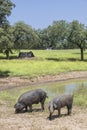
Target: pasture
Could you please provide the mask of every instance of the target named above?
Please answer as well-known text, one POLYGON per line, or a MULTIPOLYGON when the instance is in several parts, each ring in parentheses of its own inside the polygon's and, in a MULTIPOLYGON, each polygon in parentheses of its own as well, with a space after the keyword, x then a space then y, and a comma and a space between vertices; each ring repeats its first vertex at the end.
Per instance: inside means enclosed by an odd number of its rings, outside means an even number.
MULTIPOLYGON (((39 84, 32 86, 33 85, 25 86, 24 86, 17 88, 15 83, 14 88, 10 89, 8 89, 8 85, 7 84, 7 89, 3 90, 0 91, 0 130, 76 130, 86 130, 87 128, 87 112, 86 114, 87 108, 87 88, 80 88, 75 94, 74 100, 73 109, 71 116, 65 116, 64 114, 66 113, 66 109, 63 109, 62 112, 63 113, 61 117, 56 119, 57 111, 53 114, 55 118, 51 121, 48 120, 49 112, 47 108, 47 105, 51 98, 50 97, 46 100, 45 107, 45 111, 43 112, 39 110, 40 106, 41 105, 35 105, 34 108, 35 108, 32 113, 27 112, 25 113, 19 114, 15 114, 14 111, 14 105, 17 100, 19 96, 19 95, 28 90, 30 90, 38 87, 40 85, 39 84)), ((79 50, 32 50, 35 56, 34 58, 26 59, 19 59, 17 58, 18 54, 19 53, 14 51, 14 53, 9 60, 6 60, 4 55, 0 54, 0 74, 1 78, 5 78, 9 79, 9 83, 11 82, 10 77, 19 77, 31 79, 36 78, 41 76, 43 77, 49 75, 51 76, 74 71, 78 72, 79 71, 87 71, 87 53, 85 50, 84 57, 85 61, 80 61, 80 54, 79 50)), ((7 83, 3 82, 3 87, 7 83)), ((55 87, 55 85, 52 90, 53 93, 55 87)), ((60 92, 62 88, 63 89, 61 85, 60 87, 60 92)), ((43 88, 43 90, 45 85, 44 83, 43 88)), ((1 81, 0 84, 2 84, 1 81)), ((12 82, 11 85, 13 85, 12 82)))
POLYGON ((4 58, 2 59, 0 59, 0 76, 28 76, 30 78, 39 77, 37 76, 53 75, 57 75, 57 74, 69 72, 74 71, 86 71, 87 69, 87 53, 85 50, 84 57, 85 61, 80 61, 80 50, 32 50, 35 56, 34 58, 26 59, 19 59, 17 58, 18 54, 19 53, 14 51, 14 55, 13 53, 10 57, 12 58, 10 60, 6 60, 4 55, 0 54, 0 58, 4 58))

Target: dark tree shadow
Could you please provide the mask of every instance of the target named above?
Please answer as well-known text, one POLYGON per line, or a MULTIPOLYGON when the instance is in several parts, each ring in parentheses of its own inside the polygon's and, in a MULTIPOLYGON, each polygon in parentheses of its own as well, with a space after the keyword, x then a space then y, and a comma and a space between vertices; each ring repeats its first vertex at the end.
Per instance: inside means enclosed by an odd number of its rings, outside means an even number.
POLYGON ((80 59, 72 58, 63 59, 55 58, 46 58, 46 60, 49 60, 58 61, 56 62, 61 61, 82 61, 80 59))
POLYGON ((14 114, 23 114, 29 111, 21 110, 23 111, 17 112, 19 113, 14 112, 14 114))
POLYGON ((11 71, 0 71, 0 78, 4 77, 8 77, 10 72, 11 71))
POLYGON ((82 61, 80 59, 72 58, 67 58, 68 61, 82 61))
POLYGON ((38 112, 43 111, 43 110, 39 108, 37 108, 33 109, 34 112, 38 112))
POLYGON ((46 60, 50 60, 57 61, 63 61, 63 59, 53 58, 46 58, 46 60))

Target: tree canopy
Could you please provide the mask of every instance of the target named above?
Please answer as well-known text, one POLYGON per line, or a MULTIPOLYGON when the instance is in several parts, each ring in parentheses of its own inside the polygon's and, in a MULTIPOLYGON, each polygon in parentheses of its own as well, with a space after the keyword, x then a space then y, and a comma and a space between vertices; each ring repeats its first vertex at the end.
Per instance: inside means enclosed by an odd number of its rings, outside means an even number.
POLYGON ((0 0, 0 27, 5 26, 7 24, 8 24, 7 16, 10 16, 11 15, 11 11, 13 8, 14 6, 15 8, 15 4, 14 4, 9 0, 0 0))
POLYGON ((70 31, 68 39, 68 41, 72 43, 73 44, 77 45, 78 48, 80 48, 81 54, 81 60, 85 59, 84 58, 84 56, 83 52, 86 48, 87 44, 87 29, 84 25, 80 23, 76 20, 74 20, 71 24, 70 31))
POLYGON ((13 46, 13 34, 9 21, 7 20, 7 16, 10 16, 11 14, 11 10, 14 9, 12 8, 16 6, 9 0, 0 0, 0 49, 3 53, 3 49, 5 53, 7 58, 9 58, 9 53, 12 52, 11 49, 13 46))
POLYGON ((37 34, 31 27, 31 26, 28 25, 21 21, 17 23, 13 26, 14 43, 14 48, 16 49, 20 49, 18 50, 22 49, 25 49, 38 48, 39 42, 39 38, 37 34))

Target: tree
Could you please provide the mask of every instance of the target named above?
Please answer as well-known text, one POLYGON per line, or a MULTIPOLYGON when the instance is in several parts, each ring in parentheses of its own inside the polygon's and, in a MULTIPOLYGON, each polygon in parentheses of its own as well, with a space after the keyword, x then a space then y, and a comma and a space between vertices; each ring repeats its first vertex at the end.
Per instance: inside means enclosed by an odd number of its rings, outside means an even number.
POLYGON ((12 34, 12 30, 8 20, 7 21, 7 16, 10 16, 11 15, 11 11, 14 6, 15 8, 15 5, 9 0, 0 0, 0 48, 2 51, 3 52, 4 51, 6 55, 7 58, 9 58, 9 53, 12 52, 11 49, 13 45, 13 40, 12 42, 13 37, 12 34))
POLYGON ((48 32, 47 28, 45 29, 41 29, 43 30, 39 29, 38 28, 37 33, 40 39, 40 41, 39 39, 40 44, 39 48, 41 49, 45 49, 49 47, 50 46, 49 35, 48 37, 48 32))
POLYGON ((15 5, 9 0, 0 0, 0 27, 2 27, 6 25, 7 24, 8 24, 7 16, 10 16, 11 15, 11 11, 14 6, 15 8, 15 5))
POLYGON ((12 53, 11 47, 12 48, 14 44, 13 41, 13 31, 11 27, 10 26, 4 29, 0 27, 0 48, 2 51, 2 53, 6 54, 6 58, 9 59, 9 53, 12 53))
POLYGON ((14 48, 16 49, 20 49, 18 50, 22 49, 26 49, 37 48, 38 44, 39 44, 38 39, 39 41, 39 38, 35 31, 31 28, 32 27, 28 25, 23 22, 17 22, 13 27, 14 32, 13 30, 14 40, 14 48))
POLYGON ((80 23, 76 20, 74 20, 71 24, 70 33, 69 31, 68 41, 72 44, 74 44, 78 46, 79 49, 80 47, 81 55, 81 59, 83 62, 84 58, 84 50, 86 49, 87 41, 87 29, 84 25, 80 23))
POLYGON ((66 45, 64 44, 68 42, 65 41, 67 41, 68 31, 68 23, 65 22, 67 21, 61 20, 59 21, 54 21, 52 26, 48 26, 48 33, 51 45, 55 47, 56 48, 58 48, 61 44, 61 47, 66 45))

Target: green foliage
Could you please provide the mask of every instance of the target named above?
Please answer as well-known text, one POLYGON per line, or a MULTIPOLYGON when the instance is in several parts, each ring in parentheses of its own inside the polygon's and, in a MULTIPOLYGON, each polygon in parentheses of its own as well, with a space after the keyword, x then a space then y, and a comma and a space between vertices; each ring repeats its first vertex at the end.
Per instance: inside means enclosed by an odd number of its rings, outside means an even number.
POLYGON ((38 29, 40 30, 37 30, 38 35, 40 38, 40 47, 44 49, 45 47, 45 49, 51 47, 51 48, 60 49, 78 48, 80 48, 81 52, 81 59, 82 61, 84 59, 83 54, 83 50, 85 50, 87 45, 87 29, 84 25, 80 23, 76 20, 75 20, 70 23, 67 22, 63 20, 59 20, 61 21, 54 21, 53 24, 42 30, 38 29))
POLYGON ((50 41, 48 33, 48 29, 45 29, 41 30, 39 29, 36 31, 40 39, 40 43, 39 48, 41 49, 45 49, 49 47, 50 45, 50 41))
MULTIPOLYGON (((68 30, 68 23, 65 22, 67 21, 62 20, 60 21, 54 21, 52 26, 49 26, 48 29, 48 33, 51 44, 52 45, 56 48, 58 47, 58 45, 56 45, 61 43, 62 44, 67 40, 68 30)), ((62 46, 61 45, 61 47, 62 47, 62 46)))
POLYGON ((9 0, 0 0, 0 49, 2 53, 4 49, 6 53, 5 53, 7 58, 9 58, 9 54, 11 51, 12 46, 13 48, 13 33, 9 24, 8 20, 7 19, 7 15, 8 17, 11 13, 12 8, 16 6, 9 0))
POLYGON ((10 50, 12 49, 14 45, 13 40, 13 35, 12 28, 10 26, 8 27, 4 29, 5 28, 0 28, 0 48, 4 54, 6 54, 8 60, 9 56, 9 53, 13 51, 10 50))
POLYGON ((8 28, 4 30, 3 28, 0 28, 0 49, 4 49, 11 48, 13 45, 13 37, 12 30, 9 26, 8 28))
POLYGON ((16 49, 20 49, 18 50, 23 49, 29 49, 33 48, 38 47, 38 42, 39 44, 38 40, 39 42, 39 38, 35 31, 28 25, 23 22, 20 22, 16 23, 13 27, 14 42, 14 48, 16 49))
POLYGON ((9 0, 0 0, 0 27, 3 26, 4 27, 7 23, 8 25, 7 15, 8 17, 11 13, 12 8, 16 6, 9 0))
POLYGON ((84 58, 84 56, 83 52, 85 49, 87 45, 87 30, 85 26, 77 21, 74 21, 71 23, 70 34, 68 38, 68 41, 72 43, 73 44, 77 45, 78 47, 79 49, 80 47, 81 53, 81 60, 85 59, 84 58))

